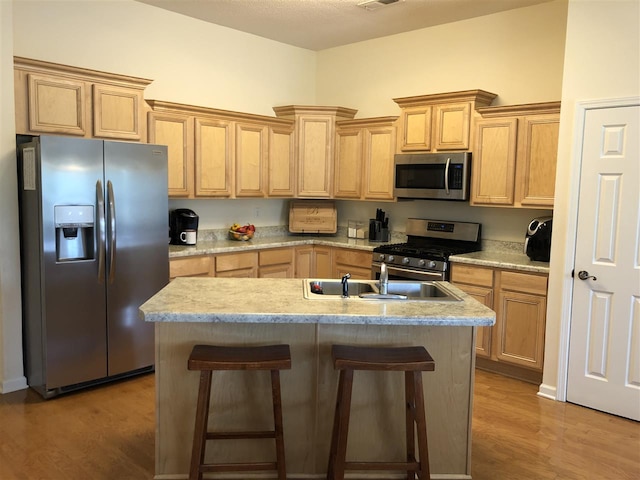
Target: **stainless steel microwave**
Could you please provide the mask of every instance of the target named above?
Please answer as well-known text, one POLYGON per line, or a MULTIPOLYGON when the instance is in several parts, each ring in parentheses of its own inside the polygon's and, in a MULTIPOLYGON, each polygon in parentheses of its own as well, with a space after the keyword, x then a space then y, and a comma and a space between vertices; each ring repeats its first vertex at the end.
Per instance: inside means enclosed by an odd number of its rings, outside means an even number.
POLYGON ((458 152, 454 153, 431 153, 395 154, 395 172, 394 195, 398 198, 448 200, 464 201, 469 199, 469 189, 471 165, 471 152, 458 152))

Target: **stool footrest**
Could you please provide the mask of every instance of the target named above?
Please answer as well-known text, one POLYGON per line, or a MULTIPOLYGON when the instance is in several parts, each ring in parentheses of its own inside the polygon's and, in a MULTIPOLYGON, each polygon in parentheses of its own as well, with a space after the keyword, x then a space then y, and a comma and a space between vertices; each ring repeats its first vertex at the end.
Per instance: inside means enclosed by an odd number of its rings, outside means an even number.
POLYGON ((421 465, 417 462, 345 462, 345 470, 364 470, 397 471, 419 471, 421 465))
POLYGON ((275 431, 248 431, 246 432, 207 432, 206 436, 207 440, 238 439, 248 439, 275 438, 276 434, 275 431))
POLYGON ((212 464, 204 464, 200 466, 200 472, 222 472, 245 471, 277 470, 276 462, 255 462, 253 463, 234 463, 212 464))

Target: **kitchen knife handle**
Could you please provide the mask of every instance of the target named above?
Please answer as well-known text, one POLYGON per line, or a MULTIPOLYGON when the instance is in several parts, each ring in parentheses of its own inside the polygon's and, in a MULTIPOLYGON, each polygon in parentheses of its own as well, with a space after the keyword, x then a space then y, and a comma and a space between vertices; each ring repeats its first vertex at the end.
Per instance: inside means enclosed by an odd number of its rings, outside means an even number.
POLYGON ((104 277, 106 249, 105 242, 105 219, 104 198, 101 180, 97 180, 96 185, 96 189, 98 228, 97 238, 98 254, 98 282, 102 285, 104 282, 104 277))
POLYGON ((445 193, 448 195, 450 194, 449 187, 449 171, 451 159, 447 158, 445 169, 444 176, 445 193))
POLYGON ((109 225, 109 243, 110 247, 109 252, 109 270, 108 268, 109 283, 112 284, 115 278, 116 254, 116 215, 115 200, 112 183, 109 179, 107 183, 107 204, 109 213, 108 217, 109 225))

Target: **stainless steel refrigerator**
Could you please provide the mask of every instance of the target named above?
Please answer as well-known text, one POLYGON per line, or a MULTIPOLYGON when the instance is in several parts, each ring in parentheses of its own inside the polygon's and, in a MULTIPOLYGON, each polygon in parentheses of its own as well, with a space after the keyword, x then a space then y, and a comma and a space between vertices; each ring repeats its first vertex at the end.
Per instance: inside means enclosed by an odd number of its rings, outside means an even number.
POLYGON ((154 362, 154 328, 139 318, 138 307, 168 283, 168 223, 167 146, 51 136, 19 137, 18 150, 25 371, 29 385, 47 398, 86 386, 152 370, 154 362))

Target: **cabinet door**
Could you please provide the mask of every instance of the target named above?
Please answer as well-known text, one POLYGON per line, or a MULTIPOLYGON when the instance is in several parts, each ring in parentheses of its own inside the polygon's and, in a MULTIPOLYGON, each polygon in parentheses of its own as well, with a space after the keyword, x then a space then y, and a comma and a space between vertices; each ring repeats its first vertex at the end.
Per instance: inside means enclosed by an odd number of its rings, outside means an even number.
POLYGON ((313 269, 315 273, 314 276, 318 278, 332 278, 333 271, 332 258, 332 251, 331 247, 318 246, 314 246, 314 250, 313 269))
POLYGON ((269 197, 293 197, 295 194, 295 153, 293 127, 288 128, 282 127, 269 127, 269 140, 267 193, 269 197))
POLYGON ((367 280, 371 279, 371 271, 372 255, 370 252, 352 249, 347 249, 337 248, 333 250, 333 260, 334 264, 333 273, 333 278, 340 278, 348 273, 355 279, 362 279, 367 280))
POLYGON ((313 267, 313 256, 314 246, 306 246, 304 247, 297 247, 295 250, 295 278, 309 278, 316 276, 313 267))
POLYGON ((497 324, 498 332, 497 358, 501 361, 516 365, 525 366, 537 370, 542 370, 544 349, 544 335, 546 308, 546 300, 543 296, 500 290, 498 301, 498 312, 501 322, 497 324))
POLYGON ((143 94, 141 90, 96 84, 93 84, 93 120, 94 136, 103 138, 129 140, 141 140, 142 124, 141 120, 142 114, 143 94))
POLYGON ((266 193, 266 178, 268 143, 268 127, 259 125, 243 124, 237 123, 236 128, 235 157, 235 179, 236 183, 235 194, 238 197, 264 197, 266 193))
POLYGON ((36 74, 28 74, 28 106, 29 128, 31 132, 38 133, 67 134, 81 136, 86 134, 87 99, 86 82, 65 79, 36 74))
POLYGON ((151 112, 148 115, 148 129, 149 143, 168 146, 168 191, 169 197, 193 197, 193 192, 194 173, 193 166, 193 129, 191 120, 188 116, 151 112))
POLYGON ((514 201, 516 156, 517 146, 517 119, 513 118, 482 120, 477 122, 476 147, 474 153, 472 177, 471 205, 513 205, 514 201))
POLYGON ((196 256, 198 257, 176 258, 170 259, 169 264, 170 279, 186 276, 192 277, 195 276, 212 276, 213 272, 213 259, 209 256, 196 256))
POLYGON ((554 197, 559 129, 559 115, 539 115, 524 118, 519 132, 520 138, 518 155, 517 182, 519 203, 524 207, 553 207, 554 197))
MULTIPOLYGON (((455 283, 456 286, 476 300, 490 308, 493 308, 493 289, 489 288, 455 283)), ((491 354, 491 343, 492 327, 477 327, 476 332, 476 343, 475 347, 476 355, 482 357, 489 358, 491 354)))
POLYGON ((247 252, 245 253, 235 253, 219 255, 215 257, 215 266, 216 276, 221 277, 233 277, 252 278, 257 277, 258 263, 258 256, 257 252, 247 252))
POLYGON ((350 129, 336 131, 336 156, 334 186, 334 198, 360 198, 361 194, 362 162, 363 158, 363 133, 361 129, 350 129))
POLYGON ((258 251, 259 267, 258 276, 261 278, 293 278, 294 272, 294 253, 292 248, 282 248, 278 249, 269 249, 258 251))
POLYGON ((365 199, 378 200, 392 200, 394 197, 393 189, 394 185, 394 158, 396 139, 396 130, 393 126, 389 127, 367 128, 364 133, 364 160, 365 170, 364 175, 365 179, 363 195, 365 199))
POLYGON ((323 198, 328 198, 332 196, 333 158, 333 118, 327 116, 299 117, 299 130, 298 147, 299 151, 298 178, 298 197, 323 198))
POLYGON ((442 150, 469 150, 469 144, 470 123, 471 109, 471 103, 466 102, 453 104, 437 105, 435 108, 435 124, 434 149, 439 151, 442 150))
POLYGON ((430 105, 420 107, 402 109, 402 134, 400 142, 400 151, 431 151, 432 108, 430 105))
POLYGON ((293 264, 282 264, 280 265, 275 265, 264 267, 259 267, 258 278, 293 278, 294 271, 293 264))
POLYGON ((195 196, 200 197, 229 197, 232 193, 232 169, 233 149, 232 122, 221 120, 195 118, 195 196))

